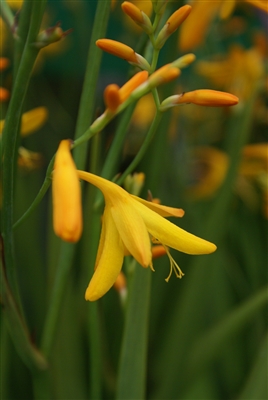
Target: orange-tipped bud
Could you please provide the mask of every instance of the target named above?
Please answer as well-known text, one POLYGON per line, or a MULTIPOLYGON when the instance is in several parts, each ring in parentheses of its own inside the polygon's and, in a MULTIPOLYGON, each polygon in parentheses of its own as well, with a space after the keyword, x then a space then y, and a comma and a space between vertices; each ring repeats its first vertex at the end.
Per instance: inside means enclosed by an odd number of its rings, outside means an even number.
POLYGON ((152 258, 155 259, 160 257, 166 254, 167 254, 166 248, 162 245, 153 245, 151 251, 152 249, 152 258))
POLYGON ((0 57, 0 71, 2 71, 6 69, 7 69, 10 64, 10 63, 9 59, 4 57, 0 57))
POLYGON ((111 84, 107 86, 104 91, 104 101, 107 108, 113 112, 115 112, 119 105, 120 105, 121 101, 120 102, 119 86, 115 84, 111 84))
POLYGON ((125 2, 121 4, 121 6, 124 12, 137 24, 148 34, 151 34, 153 31, 151 22, 149 18, 146 13, 145 13, 137 7, 132 3, 125 1, 125 2))
POLYGON ((136 53, 135 52, 132 48, 120 42, 114 40, 108 39, 100 39, 96 41, 96 44, 100 49, 125 60, 142 68, 142 69, 149 70, 150 66, 146 60, 140 55, 136 53))
POLYGON ((77 242, 80 238, 82 231, 82 217, 81 194, 81 189, 76 167, 71 155, 70 148, 71 144, 69 140, 62 140, 59 146, 55 159, 52 183, 53 211, 53 226, 56 235, 68 242, 77 242))
POLYGON ((162 48, 162 47, 171 34, 175 32, 185 19, 187 18, 191 11, 192 7, 188 5, 184 5, 186 6, 181 7, 171 15, 164 26, 161 30, 158 35, 155 43, 155 47, 159 49, 162 48))
POLYGON ((190 103, 203 106, 215 107, 230 106, 236 105, 240 101, 237 97, 229 93, 218 91, 206 89, 196 90, 191 92, 187 92, 179 95, 170 96, 162 102, 160 106, 160 110, 163 111, 180 104, 190 103))
POLYGON ((137 73, 122 86, 119 91, 120 95, 121 102, 124 102, 130 95, 133 91, 148 79, 148 72, 146 71, 142 71, 137 73))
POLYGON ((197 90, 190 92, 185 92, 182 96, 178 98, 178 104, 185 103, 192 103, 197 105, 206 106, 218 107, 223 106, 231 106, 235 105, 240 101, 237 97, 229 93, 212 90, 206 89, 200 89, 202 90, 197 90))
POLYGON ((10 93, 7 89, 0 87, 0 102, 3 102, 7 101, 10 97, 10 93))
POLYGON ((168 25, 167 29, 167 33, 170 35, 178 29, 178 28, 188 16, 190 14, 192 7, 189 5, 183 5, 185 6, 181 7, 172 14, 169 18, 166 23, 166 25, 168 25))
POLYGON ((108 39, 100 39, 96 41, 96 44, 100 49, 118 57, 124 59, 129 62, 136 63, 137 63, 137 59, 136 54, 132 48, 120 42, 114 40, 108 39))
POLYGON ((148 81, 151 88, 155 87, 161 84, 166 83, 176 78, 180 75, 180 71, 178 68, 174 67, 170 64, 167 64, 157 70, 149 77, 148 81))

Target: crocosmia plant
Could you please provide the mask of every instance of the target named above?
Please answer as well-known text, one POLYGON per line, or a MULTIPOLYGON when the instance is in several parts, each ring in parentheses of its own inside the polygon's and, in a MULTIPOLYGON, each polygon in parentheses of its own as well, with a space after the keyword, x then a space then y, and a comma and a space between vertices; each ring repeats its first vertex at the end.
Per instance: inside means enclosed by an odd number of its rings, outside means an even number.
POLYGON ((125 1, 107 0, 17 1, 1 0, 0 19, 1 40, 0 135, 1 170, 0 188, 1 236, 1 400, 161 400, 166 399, 191 400, 212 399, 263 400, 267 398, 267 304, 268 300, 267 257, 268 182, 267 105, 267 41, 268 7, 265 1, 201 1, 165 0, 125 1))

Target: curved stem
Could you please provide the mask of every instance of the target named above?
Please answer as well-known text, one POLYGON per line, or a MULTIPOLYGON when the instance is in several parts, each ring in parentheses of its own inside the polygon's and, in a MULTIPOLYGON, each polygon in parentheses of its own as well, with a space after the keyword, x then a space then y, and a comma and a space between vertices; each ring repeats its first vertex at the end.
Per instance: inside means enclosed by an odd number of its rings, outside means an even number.
POLYGON ((158 111, 155 116, 154 120, 144 141, 139 151, 132 162, 116 182, 119 185, 121 185, 125 179, 127 175, 128 175, 135 169, 142 159, 146 152, 156 131, 161 120, 163 114, 162 113, 158 111))
POLYGON ((40 189, 36 197, 31 205, 28 209, 19 219, 13 226, 13 230, 22 224, 36 208, 43 198, 51 184, 51 175, 53 168, 54 161, 55 155, 51 160, 47 169, 46 176, 41 188, 40 189))

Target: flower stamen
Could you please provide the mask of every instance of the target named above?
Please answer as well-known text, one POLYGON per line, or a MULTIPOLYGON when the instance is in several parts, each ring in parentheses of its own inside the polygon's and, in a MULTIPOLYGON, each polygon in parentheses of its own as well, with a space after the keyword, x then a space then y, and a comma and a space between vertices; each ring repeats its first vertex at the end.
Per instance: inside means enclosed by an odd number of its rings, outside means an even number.
POLYGON ((176 262, 171 255, 169 250, 167 246, 163 245, 163 246, 166 250, 166 252, 168 256, 170 263, 170 272, 168 276, 165 280, 167 282, 168 282, 172 274, 172 272, 173 270, 177 278, 181 279, 184 275, 184 274, 176 262))

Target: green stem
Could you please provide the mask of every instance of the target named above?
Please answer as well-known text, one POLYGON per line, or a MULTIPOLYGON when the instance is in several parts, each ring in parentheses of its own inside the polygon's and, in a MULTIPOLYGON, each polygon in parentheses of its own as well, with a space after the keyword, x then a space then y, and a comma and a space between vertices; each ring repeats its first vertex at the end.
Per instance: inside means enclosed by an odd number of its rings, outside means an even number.
POLYGON ((36 371, 36 369, 43 370, 47 368, 47 363, 43 356, 33 344, 31 340, 29 332, 24 320, 21 315, 18 309, 15 301, 9 286, 5 272, 4 264, 1 261, 1 272, 0 270, 1 278, 1 301, 3 308, 3 314, 11 337, 13 341, 15 347, 18 353, 21 357, 24 362, 29 368, 32 371, 36 371))
POLYGON ((5 0, 1 0, 0 15, 1 17, 5 22, 9 28, 11 30, 12 30, 14 22, 14 16, 9 6, 6 2, 5 0))
POLYGON ((142 400, 146 398, 146 381, 147 359, 148 333, 150 297, 151 280, 152 272, 148 269, 144 269, 136 264, 132 279, 126 313, 126 318, 123 337, 123 341, 121 349, 116 398, 118 400, 137 399, 142 400))
POLYGON ((188 368, 189 374, 185 373, 185 377, 190 376, 192 381, 194 380, 194 376, 204 369, 206 365, 220 353, 224 347, 224 344, 235 334, 245 327, 257 312, 268 303, 268 288, 266 287, 239 306, 209 331, 204 333, 204 336, 200 338, 189 354, 188 363, 188 368))
POLYGON ((55 155, 51 160, 47 169, 46 176, 41 188, 40 189, 36 197, 31 205, 28 209, 19 219, 13 226, 13 230, 22 224, 36 208, 43 198, 51 184, 51 175, 53 168, 55 155))
POLYGON ((18 137, 22 108, 33 68, 38 52, 32 45, 38 33, 41 21, 45 1, 40 1, 33 4, 31 16, 31 20, 27 39, 16 78, 14 84, 12 95, 6 117, 3 133, 3 139, 2 155, 1 159, 3 163, 3 172, 2 176, 3 186, 3 208, 2 227, 5 255, 5 264, 9 283, 13 292, 19 302, 19 297, 15 270, 12 227, 13 223, 13 209, 14 187, 14 178, 17 165, 17 158, 16 147, 13 143, 18 143, 18 137))
POLYGON ((157 112, 151 126, 147 135, 139 151, 132 162, 116 182, 120 186, 124 181, 127 175, 129 175, 138 165, 144 156, 155 134, 162 117, 163 114, 161 112, 157 112))

